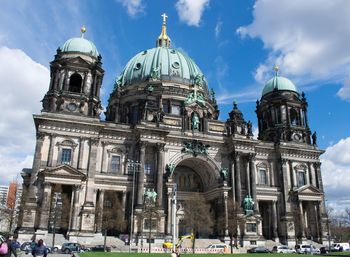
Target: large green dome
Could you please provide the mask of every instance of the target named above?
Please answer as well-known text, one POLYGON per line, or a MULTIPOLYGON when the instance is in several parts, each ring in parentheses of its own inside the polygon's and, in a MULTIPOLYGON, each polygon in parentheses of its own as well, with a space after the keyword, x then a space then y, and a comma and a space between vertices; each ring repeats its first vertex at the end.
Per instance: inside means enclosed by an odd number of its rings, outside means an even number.
MULTIPOLYGON (((162 46, 159 46, 154 48, 143 51, 134 56, 127 64, 124 69, 124 70, 117 80, 120 86, 124 87, 139 82, 147 81, 156 71, 159 80, 187 84, 189 85, 194 83, 194 79, 198 76, 204 76, 199 68, 193 60, 180 50, 162 46)), ((207 90, 207 81, 203 78, 203 85, 207 90)))
POLYGON ((276 75, 268 81, 264 87, 263 91, 262 92, 262 96, 266 95, 267 94, 276 90, 278 91, 282 91, 282 90, 298 92, 296 86, 290 80, 286 78, 281 76, 276 75))
POLYGON ((98 57, 99 54, 95 45, 90 41, 82 37, 76 37, 74 38, 69 39, 63 44, 62 48, 62 52, 77 52, 87 54, 96 57, 98 57))

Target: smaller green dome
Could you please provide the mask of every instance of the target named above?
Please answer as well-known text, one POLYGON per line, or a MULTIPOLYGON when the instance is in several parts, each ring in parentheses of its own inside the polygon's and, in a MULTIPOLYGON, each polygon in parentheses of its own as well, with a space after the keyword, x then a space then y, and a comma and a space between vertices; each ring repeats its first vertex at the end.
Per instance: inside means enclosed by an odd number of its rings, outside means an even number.
POLYGON ((94 56, 94 57, 98 57, 99 54, 95 45, 90 41, 82 37, 75 37, 77 38, 72 38, 67 40, 63 45, 62 48, 62 52, 78 52, 94 56))
POLYGON ((272 78, 266 83, 262 92, 262 96, 274 91, 275 90, 280 91, 284 90, 298 92, 296 86, 290 80, 286 78, 281 76, 276 75, 272 78))

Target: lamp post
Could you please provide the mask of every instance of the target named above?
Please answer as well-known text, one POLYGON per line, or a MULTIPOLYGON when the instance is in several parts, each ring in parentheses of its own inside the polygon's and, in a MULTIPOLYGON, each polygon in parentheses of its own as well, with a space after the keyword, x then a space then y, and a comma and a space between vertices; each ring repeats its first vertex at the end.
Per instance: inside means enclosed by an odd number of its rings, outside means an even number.
POLYGON ((54 195, 54 210, 53 225, 53 229, 52 234, 53 232, 52 239, 52 246, 54 249, 55 241, 56 228, 57 212, 57 207, 60 194, 61 193, 55 192, 54 195))
POLYGON ((173 196, 172 203, 173 204, 172 209, 173 209, 172 216, 172 240, 173 238, 172 250, 175 251, 176 235, 176 221, 177 203, 177 198, 176 200, 177 194, 177 184, 174 184, 173 192, 173 196))
POLYGON ((128 160, 128 167, 131 167, 132 169, 133 174, 132 181, 132 192, 131 199, 132 197, 131 206, 131 222, 130 227, 129 244, 129 254, 131 251, 131 246, 133 238, 133 233, 134 215, 134 203, 135 179, 136 167, 140 166, 140 163, 137 161, 132 160, 128 160))

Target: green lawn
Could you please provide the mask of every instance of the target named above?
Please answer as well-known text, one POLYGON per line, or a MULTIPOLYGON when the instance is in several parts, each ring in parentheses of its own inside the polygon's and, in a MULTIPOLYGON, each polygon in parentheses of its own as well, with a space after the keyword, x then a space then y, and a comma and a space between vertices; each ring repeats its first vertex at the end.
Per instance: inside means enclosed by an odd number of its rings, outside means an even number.
MULTIPOLYGON (((81 257, 105 257, 103 256, 110 257, 161 257, 169 257, 171 253, 154 253, 150 254, 146 253, 113 253, 91 252, 85 252, 87 253, 82 253, 78 255, 81 257)), ((274 257, 291 256, 291 254, 275 254, 277 253, 271 254, 273 253, 267 254, 250 254, 248 255, 244 253, 245 254, 200 254, 182 253, 181 256, 196 257, 198 257, 206 255, 210 255, 210 257, 221 257, 226 256, 243 257, 274 257)), ((296 255, 294 253, 293 257, 298 255, 296 255)))
MULTIPOLYGON (((93 252, 87 252, 79 254, 80 257, 142 257, 169 257, 171 253, 154 253, 150 254, 146 253, 113 253, 93 252)), ((210 257, 221 257, 225 256, 244 257, 277 257, 288 256, 292 257, 305 256, 309 256, 311 255, 306 255, 284 254, 271 253, 265 254, 213 254, 189 254, 182 253, 181 255, 182 257, 186 256, 191 257, 191 256, 195 257, 199 257, 205 255, 210 255, 210 257)), ((332 253, 330 256, 340 255, 345 256, 350 256, 350 253, 332 253)), ((319 255, 322 256, 328 256, 326 255, 319 255)))

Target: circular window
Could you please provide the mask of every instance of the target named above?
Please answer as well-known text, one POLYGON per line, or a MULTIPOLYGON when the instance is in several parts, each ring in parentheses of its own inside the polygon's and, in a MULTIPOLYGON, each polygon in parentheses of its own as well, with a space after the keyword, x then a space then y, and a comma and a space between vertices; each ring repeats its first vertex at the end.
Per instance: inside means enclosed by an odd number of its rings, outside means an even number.
POLYGON ((173 48, 170 52, 170 53, 175 54, 176 52, 173 48))
POLYGON ((144 50, 142 54, 145 55, 147 52, 147 50, 144 50))
POLYGON ((136 68, 137 70, 141 68, 142 64, 141 66, 141 63, 137 63, 135 66, 135 70, 136 68))
POLYGON ((75 111, 77 109, 77 105, 74 103, 70 103, 67 105, 67 109, 70 111, 75 111))
POLYGON ((174 62, 172 65, 173 68, 178 69, 180 66, 181 65, 177 62, 174 62))

